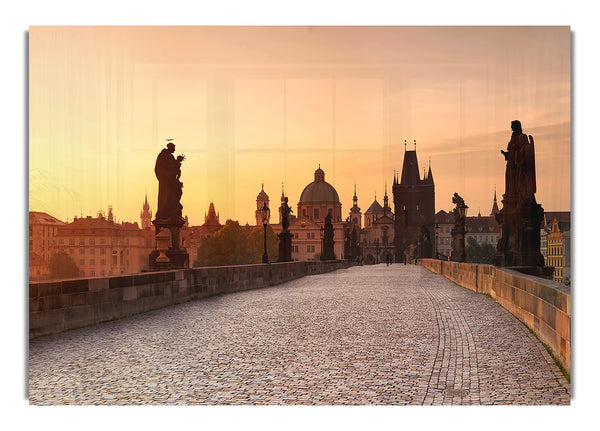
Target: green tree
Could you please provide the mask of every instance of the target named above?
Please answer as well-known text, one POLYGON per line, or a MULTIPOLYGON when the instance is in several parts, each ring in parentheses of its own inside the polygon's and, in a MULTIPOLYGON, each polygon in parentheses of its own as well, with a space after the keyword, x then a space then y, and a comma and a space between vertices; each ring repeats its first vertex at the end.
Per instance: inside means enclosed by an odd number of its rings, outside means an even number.
POLYGON ((487 243, 478 244, 476 240, 472 237, 470 235, 467 239, 467 244, 465 249, 466 253, 466 262, 473 263, 492 264, 493 260, 496 250, 491 244, 487 243))
MULTIPOLYGON (((238 221, 227 220, 224 226, 210 237, 204 239, 198 250, 198 256, 193 266, 213 266, 236 265, 258 263, 262 263, 262 258, 264 250, 264 232, 262 227, 257 227, 247 234, 245 229, 239 225, 238 221)), ((271 226, 267 226, 267 249, 269 261, 273 262, 277 260, 278 256, 278 239, 271 226)))
MULTIPOLYGON (((264 252, 264 227, 256 227, 248 236, 250 256, 250 261, 247 263, 262 263, 262 259, 264 252)), ((270 225, 267 225, 266 231, 267 241, 267 253, 269 262, 276 262, 279 257, 279 240, 277 236, 270 225)))
POLYGON ((59 251, 52 256, 49 260, 49 267, 50 273, 52 278, 71 278, 79 276, 79 269, 74 260, 67 254, 63 251, 59 251))

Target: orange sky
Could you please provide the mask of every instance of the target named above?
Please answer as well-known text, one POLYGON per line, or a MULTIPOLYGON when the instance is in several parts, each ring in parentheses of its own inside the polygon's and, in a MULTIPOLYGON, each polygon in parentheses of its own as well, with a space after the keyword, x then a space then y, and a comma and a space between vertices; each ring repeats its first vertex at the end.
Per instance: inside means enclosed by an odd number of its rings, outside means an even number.
POLYGON ((535 136, 538 200, 547 211, 570 210, 570 104, 570 32, 568 27, 31 27, 29 37, 29 139, 30 209, 47 212, 63 220, 82 215, 93 215, 111 205, 118 220, 137 221, 146 190, 153 212, 156 208, 157 182, 153 170, 155 159, 169 137, 175 139, 177 153, 187 155, 182 170, 184 212, 193 225, 201 224, 210 201, 214 202, 223 223, 228 217, 253 224, 256 197, 263 181, 274 211, 278 205, 282 181, 293 207, 319 164, 340 195, 344 215, 350 210, 354 181, 363 212, 376 196, 381 203, 386 180, 390 196, 393 170, 401 170, 405 138, 411 150, 415 138, 421 171, 430 159, 436 186, 436 210, 451 208, 451 195, 458 191, 470 208, 470 215, 490 213, 495 185, 500 199, 504 185, 504 161, 500 153, 510 138, 510 121, 520 119, 525 133, 535 136))

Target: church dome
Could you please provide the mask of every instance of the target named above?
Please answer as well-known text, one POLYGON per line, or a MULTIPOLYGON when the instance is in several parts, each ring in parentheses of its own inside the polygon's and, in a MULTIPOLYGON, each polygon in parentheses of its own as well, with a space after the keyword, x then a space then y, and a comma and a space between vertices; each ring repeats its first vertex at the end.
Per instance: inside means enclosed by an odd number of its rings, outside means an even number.
POLYGON ((257 195, 257 201, 269 201, 269 197, 268 196, 264 190, 264 184, 263 184, 261 192, 257 195))
POLYGON ((299 204, 308 203, 339 203, 339 197, 337 192, 333 186, 324 180, 325 175, 323 170, 319 167, 315 172, 315 180, 306 186, 301 195, 300 198, 299 204))

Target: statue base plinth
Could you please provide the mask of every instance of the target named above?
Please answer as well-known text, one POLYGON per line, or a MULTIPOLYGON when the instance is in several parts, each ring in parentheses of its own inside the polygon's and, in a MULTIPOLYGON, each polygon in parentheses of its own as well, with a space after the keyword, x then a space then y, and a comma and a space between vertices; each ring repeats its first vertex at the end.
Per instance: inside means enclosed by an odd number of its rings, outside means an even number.
POLYGON ((279 258, 278 262, 288 262, 292 261, 291 254, 292 249, 291 242, 291 234, 289 230, 285 230, 278 234, 279 240, 279 258))
POLYGON ((168 249, 165 253, 168 258, 169 258, 169 262, 157 262, 156 260, 160 254, 158 250, 154 250, 150 253, 149 258, 149 271, 160 271, 172 269, 182 269, 189 268, 189 255, 185 249, 168 249))
POLYGON ((554 267, 542 266, 514 266, 505 268, 508 269, 520 272, 529 275, 550 280, 552 280, 554 272, 554 267))

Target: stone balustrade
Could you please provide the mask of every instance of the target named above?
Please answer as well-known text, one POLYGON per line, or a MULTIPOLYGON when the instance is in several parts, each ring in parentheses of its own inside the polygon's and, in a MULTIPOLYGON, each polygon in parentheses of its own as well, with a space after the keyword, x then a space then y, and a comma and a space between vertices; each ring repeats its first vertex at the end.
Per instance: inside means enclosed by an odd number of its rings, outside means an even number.
POLYGON ((29 335, 30 339, 133 315, 171 305, 209 296, 266 287, 309 275, 327 272, 352 266, 353 261, 309 261, 235 266, 207 267, 143 273, 132 275, 97 278, 75 279, 47 282, 30 282, 29 287, 29 335))
POLYGON ((536 333, 539 339, 551 349, 555 357, 570 375, 571 363, 571 302, 570 287, 548 280, 524 274, 514 270, 486 265, 452 262, 429 259, 419 259, 418 264, 427 268, 433 272, 441 274, 459 285, 479 293, 488 294, 536 333))

